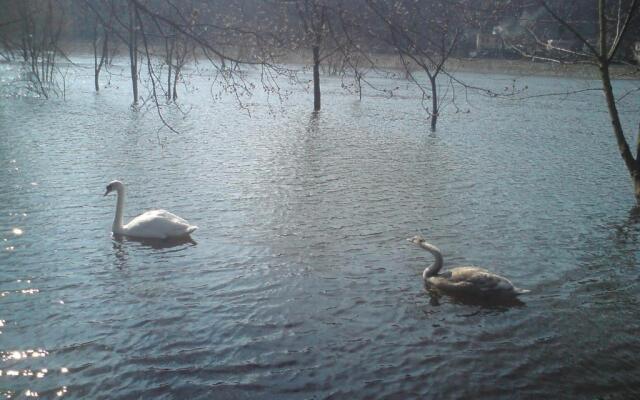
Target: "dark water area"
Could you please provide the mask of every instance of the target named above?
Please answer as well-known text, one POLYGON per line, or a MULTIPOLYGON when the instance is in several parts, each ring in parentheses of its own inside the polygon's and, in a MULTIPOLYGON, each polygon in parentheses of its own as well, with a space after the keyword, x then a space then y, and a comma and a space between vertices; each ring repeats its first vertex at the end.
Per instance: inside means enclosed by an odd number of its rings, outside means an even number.
MULTIPOLYGON (((340 78, 323 77, 323 111, 311 114, 312 97, 303 87, 293 85, 283 104, 260 93, 248 99, 250 116, 230 96, 212 100, 208 76, 194 73, 180 90, 187 116, 167 105, 163 115, 180 133, 164 130, 153 108, 132 112, 127 79, 116 75, 100 94, 93 93, 90 68, 69 76, 66 100, 0 97, 0 396, 7 398, 150 398, 280 399, 465 398, 638 398, 640 394, 640 211, 635 209, 629 177, 618 154, 601 95, 595 91, 567 97, 541 97, 521 102, 488 98, 469 92, 469 104, 458 98, 463 113, 447 107, 435 135, 430 134, 418 93, 403 88, 391 99, 367 89, 362 101, 342 90, 340 78), (424 289, 420 275, 431 255, 404 241, 419 232, 444 251, 445 267, 473 263, 503 275, 532 292, 517 305, 469 304, 444 297, 435 302, 424 289), (116 198, 103 196, 105 185, 115 178, 127 183, 126 220, 150 208, 165 208, 199 226, 192 242, 160 247, 110 236, 116 198)), ((519 78, 534 94, 598 84, 566 78, 519 78)), ((496 88, 512 85, 510 76, 467 74, 465 79, 496 88)), ((626 126, 636 127, 639 105, 632 95, 621 107, 626 126)), ((405 81, 379 77, 377 85, 407 87, 405 81)), ((621 91, 638 83, 617 82, 621 91)))

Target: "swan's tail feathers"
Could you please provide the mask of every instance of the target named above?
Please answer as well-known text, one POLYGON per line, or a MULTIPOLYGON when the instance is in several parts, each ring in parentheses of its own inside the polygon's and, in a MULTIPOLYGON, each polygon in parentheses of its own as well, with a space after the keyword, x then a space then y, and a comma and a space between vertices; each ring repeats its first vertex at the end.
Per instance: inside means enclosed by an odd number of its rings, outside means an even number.
POLYGON ((516 295, 520 295, 530 293, 531 291, 527 289, 518 288, 514 288, 514 293, 515 291, 516 295))
POLYGON ((198 227, 194 225, 195 226, 189 226, 186 231, 188 235, 192 233, 198 229, 198 227))

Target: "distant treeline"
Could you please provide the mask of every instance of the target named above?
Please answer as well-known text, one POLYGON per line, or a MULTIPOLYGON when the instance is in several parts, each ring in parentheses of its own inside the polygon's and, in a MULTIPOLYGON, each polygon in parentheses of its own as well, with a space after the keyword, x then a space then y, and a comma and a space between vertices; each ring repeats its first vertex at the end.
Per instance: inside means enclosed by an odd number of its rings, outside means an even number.
MULTIPOLYGON (((306 53, 313 70, 314 110, 321 109, 320 72, 349 76, 354 82, 348 86, 361 95, 364 86, 377 90, 367 79, 367 72, 381 69, 377 55, 393 56, 407 79, 423 92, 422 104, 434 128, 442 106, 437 81, 445 77, 449 84, 471 88, 446 70, 446 61, 452 57, 519 58, 557 62, 636 63, 640 53, 640 22, 638 16, 638 0, 434 0, 60 0, 1 0, 3 12, 0 16, 0 57, 7 61, 21 61, 26 68, 24 77, 31 89, 45 96, 60 92, 56 71, 57 62, 66 56, 66 43, 89 43, 93 51, 96 91, 100 91, 100 72, 118 54, 129 58, 134 105, 139 102, 138 82, 142 73, 150 80, 153 100, 161 96, 174 101, 177 97, 176 84, 182 77, 182 68, 189 60, 206 58, 214 68, 222 89, 240 98, 254 88, 242 73, 243 66, 253 65, 263 69, 261 86, 267 90, 278 90, 275 77, 291 73, 282 66, 288 55, 306 53), (612 53, 605 58, 599 54, 601 48, 610 48, 612 53)), ((481 88, 489 95, 497 95, 481 88)))
MULTIPOLYGON (((92 41, 103 30, 108 30, 115 40, 127 44, 130 11, 140 13, 140 22, 134 21, 137 30, 144 29, 148 42, 160 43, 169 36, 181 34, 182 28, 215 48, 238 47, 256 49, 268 44, 274 50, 308 48, 308 43, 319 40, 318 33, 323 33, 325 42, 333 41, 332 47, 349 44, 357 46, 370 53, 388 53, 396 51, 392 40, 404 40, 401 34, 390 34, 386 16, 402 30, 424 36, 424 48, 435 45, 434 25, 450 32, 461 31, 452 54, 461 57, 472 55, 499 57, 527 56, 530 51, 542 53, 546 44, 560 44, 576 51, 580 46, 573 32, 546 12, 540 1, 521 0, 227 0, 1 0, 0 31, 1 58, 8 59, 24 56, 25 35, 43 33, 63 42, 92 41), (527 55, 516 48, 526 48, 527 55)), ((546 2, 585 37, 595 42, 598 33, 597 0, 581 0, 575 1, 551 0, 546 2)), ((621 59, 634 61, 636 42, 640 41, 640 23, 632 24, 621 50, 621 59)), ((623 8, 633 0, 616 2, 612 9, 623 8)))

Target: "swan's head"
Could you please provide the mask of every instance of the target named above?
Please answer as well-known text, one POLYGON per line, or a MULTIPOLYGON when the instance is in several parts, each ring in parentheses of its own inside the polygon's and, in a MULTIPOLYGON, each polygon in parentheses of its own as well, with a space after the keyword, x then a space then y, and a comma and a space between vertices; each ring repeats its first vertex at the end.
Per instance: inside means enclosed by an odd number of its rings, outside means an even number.
POLYGON ((407 239, 407 241, 408 241, 415 244, 420 245, 420 244, 425 242, 425 240, 422 236, 418 235, 417 235, 407 239))
POLYGON ((113 191, 118 191, 123 189, 125 187, 124 186, 121 181, 116 180, 111 182, 106 186, 106 191, 104 195, 105 196, 112 192, 113 191))

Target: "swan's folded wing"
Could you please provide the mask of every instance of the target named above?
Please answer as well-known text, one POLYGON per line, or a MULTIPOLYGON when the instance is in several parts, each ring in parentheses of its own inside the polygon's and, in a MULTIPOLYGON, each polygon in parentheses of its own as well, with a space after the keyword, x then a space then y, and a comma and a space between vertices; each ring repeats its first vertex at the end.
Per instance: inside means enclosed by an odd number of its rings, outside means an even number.
POLYGON ((436 276, 428 278, 428 284, 440 290, 447 292, 460 292, 464 293, 475 289, 473 285, 469 282, 463 281, 453 281, 449 279, 445 276, 436 276))
POLYGON ((162 209, 152 210, 145 213, 146 214, 150 214, 153 218, 157 218, 162 219, 167 221, 171 221, 171 223, 186 225, 191 225, 187 221, 180 217, 172 213, 162 209))
POLYGON ((197 227, 191 225, 185 220, 165 210, 153 210, 144 213, 136 217, 127 224, 125 228, 128 235, 141 237, 156 238, 164 238, 182 236, 187 235, 195 230, 197 227))
POLYGON ((451 270, 451 279, 452 284, 470 285, 481 291, 489 291, 493 292, 500 291, 508 291, 513 290, 513 284, 508 279, 492 273, 484 269, 476 267, 460 267, 451 270))

